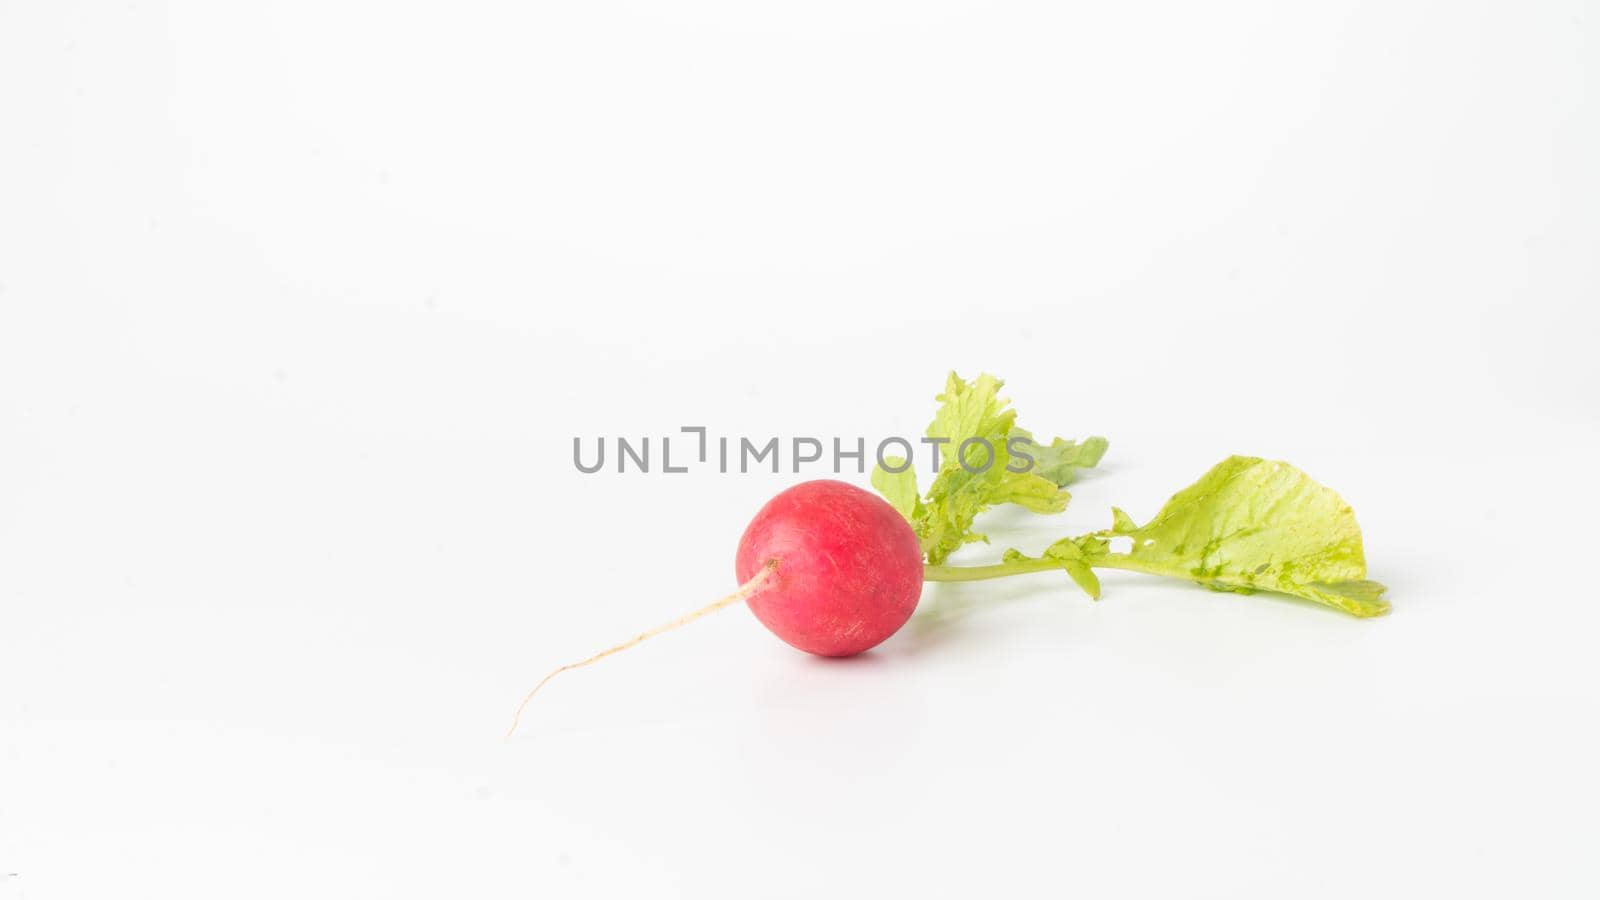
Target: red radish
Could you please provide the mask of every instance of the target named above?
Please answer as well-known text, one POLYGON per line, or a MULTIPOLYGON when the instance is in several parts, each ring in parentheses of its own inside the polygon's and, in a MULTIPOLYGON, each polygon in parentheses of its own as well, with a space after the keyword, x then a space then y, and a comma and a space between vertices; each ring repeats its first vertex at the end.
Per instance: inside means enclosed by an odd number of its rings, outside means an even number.
POLYGON ((909 619, 921 595, 924 567, 919 539, 903 516, 878 496, 841 481, 819 480, 801 483, 776 495, 753 517, 740 542, 734 567, 742 585, 731 594, 678 619, 583 660, 552 671, 524 697, 506 737, 511 737, 529 700, 556 674, 585 666, 741 600, 747 600, 754 614, 769 630, 794 647, 820 656, 841 657, 863 652, 887 639, 909 619))
POLYGON ((798 649, 821 656, 838 657, 853 655, 874 647, 894 633, 909 619, 917 604, 923 584, 923 560, 919 541, 906 519, 880 497, 843 482, 817 479, 780 492, 757 513, 742 536, 736 559, 736 578, 747 583, 769 564, 774 571, 746 601, 757 618, 778 637, 798 649))

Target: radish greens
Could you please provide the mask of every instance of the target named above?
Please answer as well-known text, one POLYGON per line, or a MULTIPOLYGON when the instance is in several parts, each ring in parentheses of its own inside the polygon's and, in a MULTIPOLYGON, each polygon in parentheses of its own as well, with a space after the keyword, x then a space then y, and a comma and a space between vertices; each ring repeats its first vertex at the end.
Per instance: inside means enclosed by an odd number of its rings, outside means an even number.
POLYGON ((968 385, 952 372, 929 436, 949 438, 953 446, 978 435, 996 444, 996 465, 977 473, 947 455, 926 495, 918 499, 914 473, 875 470, 872 483, 911 523, 923 546, 927 581, 965 581, 1060 569, 1096 600, 1102 590, 1095 569, 1114 568, 1189 580, 1214 590, 1248 594, 1262 589, 1301 597, 1365 618, 1389 611, 1383 584, 1367 579, 1362 537, 1351 507, 1334 492, 1290 464, 1247 456, 1230 456, 1172 498, 1143 526, 1115 507, 1111 528, 1056 541, 1035 557, 1011 548, 997 565, 949 566, 945 561, 959 546, 988 539, 972 529, 977 515, 992 506, 1011 502, 1044 514, 1062 511, 1070 497, 1064 487, 1082 468, 1095 466, 1107 447, 1102 437, 1079 443, 1058 438, 1045 446, 1014 425, 1015 413, 997 394, 1002 382, 984 374, 968 385), (1004 471, 1003 463, 1014 455, 1031 457, 1035 465, 1027 472, 1004 471), (1127 551, 1113 551, 1113 539, 1128 539, 1127 551))

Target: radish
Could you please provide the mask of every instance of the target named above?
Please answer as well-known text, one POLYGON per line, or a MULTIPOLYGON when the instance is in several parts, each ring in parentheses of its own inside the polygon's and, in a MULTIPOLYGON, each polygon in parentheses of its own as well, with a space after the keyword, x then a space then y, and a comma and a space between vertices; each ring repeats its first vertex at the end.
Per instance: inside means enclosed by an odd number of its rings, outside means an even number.
POLYGON ((951 373, 928 438, 963 449, 976 442, 987 445, 988 463, 976 468, 958 453, 944 460, 926 493, 919 492, 915 474, 903 459, 886 459, 873 474, 872 482, 888 501, 841 481, 816 479, 781 491, 759 510, 742 535, 734 561, 739 588, 719 600, 579 662, 552 670, 522 699, 507 735, 509 739, 531 698, 557 674, 582 667, 741 601, 779 638, 802 651, 826 657, 846 657, 872 649, 900 629, 913 614, 925 582, 961 582, 1061 570, 1096 600, 1101 592, 1095 568, 1120 569, 1192 580, 1213 590, 1246 594, 1264 590, 1300 597, 1361 617, 1383 615, 1389 608, 1383 584, 1367 580, 1361 535, 1352 510, 1339 496, 1289 464, 1242 456, 1229 457, 1172 498, 1143 526, 1114 506, 1112 528, 1057 540, 1035 557, 1008 549, 999 563, 979 566, 946 565, 947 557, 969 543, 988 540, 972 528, 977 515, 994 506, 1013 503, 1038 513, 1060 512, 1070 499, 1065 487, 1080 469, 1096 466, 1107 445, 1103 438, 1040 444, 1015 424, 1015 413, 997 393, 1002 382, 985 374, 969 384, 951 373), (1112 552, 1111 538, 1132 539, 1127 552, 1112 552))
POLYGON ((520 702, 506 738, 515 733, 524 709, 538 691, 558 674, 588 665, 740 601, 747 601, 758 620, 782 640, 801 650, 821 656, 845 657, 869 650, 893 634, 909 619, 919 599, 923 582, 923 555, 917 536, 905 518, 884 500, 862 489, 834 480, 816 480, 799 484, 774 496, 752 519, 739 544, 734 567, 741 584, 733 593, 682 617, 576 663, 557 668, 542 679, 520 702))
POLYGON ((746 598, 757 619, 782 640, 801 650, 821 656, 844 657, 866 651, 893 635, 910 617, 920 597, 923 581, 923 555, 917 536, 905 518, 881 498, 844 482, 816 479, 778 493, 753 518, 740 541, 735 566, 736 576, 745 586, 771 569, 746 598))

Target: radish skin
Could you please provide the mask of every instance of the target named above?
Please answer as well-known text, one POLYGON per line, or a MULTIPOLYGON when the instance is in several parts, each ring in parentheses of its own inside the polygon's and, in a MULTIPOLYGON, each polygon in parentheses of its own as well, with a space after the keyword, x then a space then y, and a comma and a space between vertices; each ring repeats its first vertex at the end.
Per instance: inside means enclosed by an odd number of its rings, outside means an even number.
POLYGON ((776 495, 753 518, 740 541, 735 570, 739 582, 749 581, 764 565, 774 565, 773 575, 746 601, 757 618, 780 639, 805 652, 830 657, 851 656, 876 646, 904 625, 917 605, 923 584, 923 558, 919 541, 905 518, 879 496, 841 481, 816 480, 799 484, 776 495))

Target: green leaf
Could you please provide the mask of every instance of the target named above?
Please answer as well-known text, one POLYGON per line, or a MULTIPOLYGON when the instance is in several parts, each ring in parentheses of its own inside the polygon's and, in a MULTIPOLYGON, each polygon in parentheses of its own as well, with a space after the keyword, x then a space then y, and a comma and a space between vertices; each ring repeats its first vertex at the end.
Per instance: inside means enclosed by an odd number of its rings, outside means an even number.
POLYGON ((1015 427, 1011 432, 1012 446, 1018 454, 1032 457, 1034 461, 1031 472, 1058 486, 1064 486, 1075 480, 1080 469, 1096 466, 1105 453, 1109 443, 1104 437, 1090 437, 1081 443, 1057 437, 1048 446, 1039 444, 1027 430, 1015 427), (1025 442, 1019 447, 1016 441, 1025 442))
MULTIPOLYGON (((874 487, 914 525, 929 564, 938 565, 962 545, 988 540, 973 528, 977 515, 994 506, 1011 503, 1042 514, 1062 512, 1071 496, 1061 487, 1073 478, 1077 469, 1096 464, 1106 448, 1104 438, 1090 438, 1081 444, 1056 438, 1049 446, 1037 444, 1030 433, 1015 426, 1016 411, 999 394, 1003 381, 985 373, 968 383, 952 371, 938 400, 940 405, 925 435, 938 446, 940 466, 924 498, 918 501, 916 477, 910 470, 896 474, 878 466, 871 475, 874 487), (1013 457, 1013 446, 1022 451, 1013 457)), ((897 467, 902 460, 884 460, 897 467)))
POLYGON ((1091 567, 1106 556, 1108 549, 1107 541, 1097 535, 1091 534, 1073 538, 1064 538, 1051 545, 1038 557, 1029 557, 1015 549, 1008 549, 1003 557, 1003 564, 1015 564, 1021 562, 1050 562, 1061 567, 1092 599, 1099 600, 1101 592, 1100 583, 1091 567))
POLYGON ((1136 526, 1126 514, 1115 510, 1113 528, 1101 534, 1132 537, 1132 548, 1126 553, 1109 553, 1095 564, 1189 579, 1218 590, 1241 592, 1268 590, 1304 597, 1362 617, 1384 614, 1391 607, 1382 597, 1385 587, 1367 579, 1361 534, 1352 509, 1334 492, 1287 463, 1235 455, 1218 464, 1195 483, 1174 495, 1148 524, 1136 526))
POLYGON ((1064 511, 1070 499, 1070 494, 1045 478, 1031 473, 1018 473, 1004 472, 994 482, 989 500, 992 505, 1015 503, 1037 513, 1050 514, 1064 511))
POLYGON ((1100 582, 1090 567, 1094 560, 1103 556, 1106 548, 1102 545, 1090 552, 1078 539, 1068 538, 1057 542, 1045 550, 1044 557, 1058 562, 1067 572, 1069 576, 1095 600, 1100 599, 1100 582))
POLYGON ((899 471, 890 471, 882 466, 876 466, 870 476, 873 487, 898 511, 911 522, 915 523, 920 502, 915 470, 902 457, 885 457, 883 461, 899 471))

